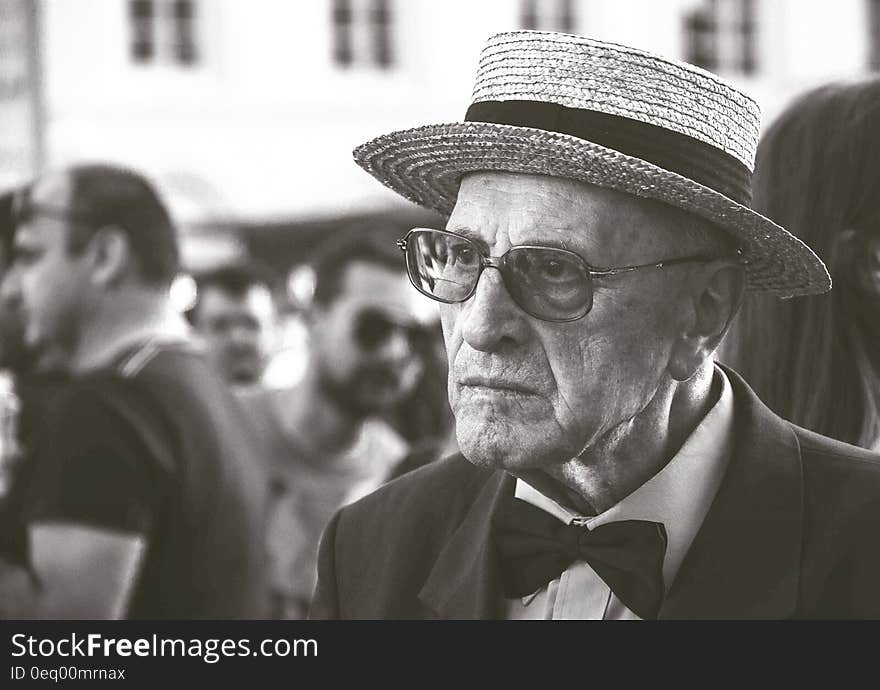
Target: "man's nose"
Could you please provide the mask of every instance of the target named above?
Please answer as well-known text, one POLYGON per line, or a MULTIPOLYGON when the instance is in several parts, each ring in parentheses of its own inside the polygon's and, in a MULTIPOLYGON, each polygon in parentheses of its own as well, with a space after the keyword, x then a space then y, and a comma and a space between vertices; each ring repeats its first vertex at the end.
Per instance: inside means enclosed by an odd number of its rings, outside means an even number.
POLYGON ((241 348, 251 347, 255 339, 252 329, 245 326, 235 326, 229 330, 229 338, 234 346, 241 348))
POLYGON ((520 343, 526 338, 527 318, 512 299, 504 284, 500 270, 488 268, 481 274, 475 294, 461 306, 459 317, 462 321, 462 338, 469 346, 478 351, 494 351, 504 346, 505 343, 520 343))
POLYGON ((379 348, 378 354, 384 359, 398 362, 407 359, 413 355, 413 350, 410 339, 406 332, 400 328, 392 328, 381 344, 379 348))

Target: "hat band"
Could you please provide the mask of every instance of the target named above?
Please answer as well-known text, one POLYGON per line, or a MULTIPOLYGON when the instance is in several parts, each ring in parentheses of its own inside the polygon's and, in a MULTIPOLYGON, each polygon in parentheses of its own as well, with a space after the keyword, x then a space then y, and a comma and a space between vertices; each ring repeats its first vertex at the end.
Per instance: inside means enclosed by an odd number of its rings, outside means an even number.
POLYGON ((620 116, 537 101, 512 100, 508 101, 483 101, 472 103, 464 119, 470 122, 481 122, 534 128, 573 136, 648 162, 683 176, 714 190, 743 205, 749 206, 751 195, 751 172, 740 160, 716 147, 680 133, 655 125, 620 116))

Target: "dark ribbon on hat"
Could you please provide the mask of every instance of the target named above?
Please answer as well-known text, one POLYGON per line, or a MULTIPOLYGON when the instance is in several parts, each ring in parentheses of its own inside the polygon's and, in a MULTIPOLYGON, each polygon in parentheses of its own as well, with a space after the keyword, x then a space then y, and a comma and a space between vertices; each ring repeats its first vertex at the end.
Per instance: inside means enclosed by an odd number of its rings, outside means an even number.
POLYGON ((538 101, 511 100, 507 101, 484 101, 471 104, 465 117, 465 121, 491 123, 534 128, 573 136, 648 162, 704 185, 743 205, 749 206, 751 198, 751 173, 746 165, 730 154, 708 143, 666 128, 625 117, 538 101))
POLYGON ((493 539, 501 559, 501 569, 505 595, 509 598, 526 596, 535 592, 557 577, 576 561, 586 561, 624 605, 643 619, 656 619, 665 594, 662 570, 667 543, 665 529, 661 523, 633 520, 608 523, 591 530, 583 526, 565 524, 550 514, 520 499, 512 498, 502 503, 493 519, 493 539))

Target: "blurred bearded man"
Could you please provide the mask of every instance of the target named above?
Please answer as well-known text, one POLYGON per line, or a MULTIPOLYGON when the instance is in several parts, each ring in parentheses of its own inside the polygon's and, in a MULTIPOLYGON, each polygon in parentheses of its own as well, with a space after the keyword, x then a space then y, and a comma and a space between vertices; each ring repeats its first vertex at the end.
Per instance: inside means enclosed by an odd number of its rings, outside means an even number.
POLYGON ((445 228, 415 228, 399 241, 414 288, 439 303, 449 363, 449 392, 461 454, 416 470, 336 514, 323 536, 313 618, 657 619, 662 618, 876 618, 880 613, 880 562, 875 527, 880 517, 880 457, 796 427, 773 414, 734 372, 714 364, 713 355, 748 289, 785 297, 823 293, 830 288, 829 274, 814 253, 790 233, 748 208, 752 166, 760 128, 757 103, 739 90, 701 69, 628 47, 561 33, 512 31, 491 37, 481 57, 474 97, 464 122, 434 125, 383 135, 355 149, 355 159, 367 172, 405 197, 448 216, 445 228))
POLYGON ((422 374, 422 364, 417 354, 419 340, 427 335, 417 318, 406 276, 393 252, 377 244, 366 229, 345 231, 322 244, 312 262, 315 276, 314 294, 306 315, 309 340, 309 359, 304 378, 296 387, 243 395, 246 406, 270 452, 272 483, 268 547, 273 618, 305 618, 315 583, 317 548, 321 532, 335 510, 375 489, 388 479, 410 450, 408 444, 381 416, 412 392, 422 374))

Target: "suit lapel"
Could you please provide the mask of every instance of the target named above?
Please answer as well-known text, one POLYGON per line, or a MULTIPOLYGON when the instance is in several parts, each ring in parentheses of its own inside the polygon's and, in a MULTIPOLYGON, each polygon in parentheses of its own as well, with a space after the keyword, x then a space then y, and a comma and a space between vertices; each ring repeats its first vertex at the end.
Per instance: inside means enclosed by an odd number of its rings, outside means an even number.
MULTIPOLYGON (((717 495, 666 598, 659 617, 669 619, 774 619, 790 617, 796 612, 803 525, 803 484, 799 441, 789 424, 767 409, 738 375, 725 368, 734 390, 736 437, 729 466, 717 495)), ((491 543, 491 521, 501 496, 514 491, 514 478, 503 471, 491 475, 439 556, 420 593, 419 600, 442 619, 482 619, 503 617, 498 569, 491 543)))
POLYGON ((788 424, 766 408, 739 376, 725 368, 734 390, 736 437, 729 466, 719 491, 668 594, 660 614, 660 618, 744 618, 755 619, 786 618, 794 613, 797 603, 803 522, 803 485, 800 448, 795 433, 788 424))
POLYGON ((440 554, 419 595, 419 599, 442 619, 485 619, 496 618, 503 614, 498 608, 501 589, 496 563, 491 544, 491 521, 499 501, 506 492, 512 494, 514 487, 514 479, 505 472, 495 472, 490 477, 471 506, 467 514, 440 554))

